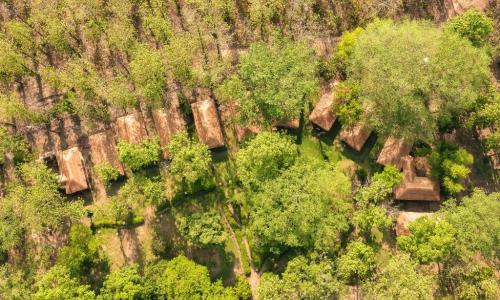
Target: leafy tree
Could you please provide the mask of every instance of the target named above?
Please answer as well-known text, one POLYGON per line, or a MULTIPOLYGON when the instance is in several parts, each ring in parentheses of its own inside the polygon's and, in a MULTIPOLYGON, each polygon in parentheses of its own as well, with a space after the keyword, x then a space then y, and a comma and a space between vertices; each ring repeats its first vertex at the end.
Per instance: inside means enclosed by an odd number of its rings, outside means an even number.
POLYGON ((442 212, 446 221, 450 223, 456 230, 456 243, 459 247, 463 247, 471 253, 479 252, 484 258, 492 260, 499 257, 500 253, 497 246, 500 240, 500 220, 496 217, 500 212, 500 193, 495 193, 487 194, 480 190, 475 190, 472 195, 463 198, 460 205, 450 202, 446 208, 442 212))
POLYGON ((318 82, 315 76, 315 61, 311 49, 301 42, 296 43, 284 40, 277 42, 275 46, 271 47, 261 43, 255 43, 250 46, 250 51, 242 56, 238 68, 238 73, 224 82, 223 85, 239 86, 242 90, 238 91, 235 95, 225 95, 229 99, 239 101, 238 111, 243 122, 268 124, 280 120, 297 118, 309 99, 318 92, 318 82), (235 80, 241 83, 234 84, 235 80))
POLYGON ((348 229, 348 215, 351 207, 346 200, 350 192, 350 183, 348 178, 341 172, 319 164, 309 163, 311 164, 298 164, 285 171, 277 178, 264 184, 261 192, 254 195, 251 200, 252 206, 249 231, 254 237, 254 241, 261 252, 278 255, 291 248, 298 248, 306 250, 311 250, 315 249, 321 252, 334 252, 339 248, 340 235, 348 229))
POLYGON ((303 256, 299 256, 289 262, 285 271, 280 277, 271 273, 265 273, 262 278, 258 291, 259 299, 331 299, 339 290, 339 284, 335 278, 334 274, 333 265, 329 260, 322 260, 318 262, 311 262, 303 256))
POLYGON ((132 60, 130 63, 130 70, 132 78, 141 96, 145 98, 150 107, 157 107, 162 105, 162 99, 165 87, 165 69, 160 52, 143 45, 136 49, 132 60))
POLYGON ((198 180, 210 174, 211 158, 209 150, 207 146, 201 143, 194 141, 188 137, 187 132, 183 131, 174 135, 167 147, 168 150, 171 155, 170 171, 175 178, 181 181, 191 184, 195 183, 198 180))
POLYGON ((108 162, 104 162, 95 166, 95 170, 99 178, 105 185, 109 185, 110 182, 118 179, 120 175, 119 171, 108 162))
POLYGON ((92 236, 92 231, 86 226, 80 224, 76 224, 71 227, 69 234, 69 243, 60 249, 57 258, 57 264, 65 267, 72 278, 76 278, 88 283, 94 283, 100 279, 98 271, 94 269, 102 266, 107 267, 106 260, 100 257, 98 241, 92 236))
POLYGON ((439 263, 447 259, 454 249, 455 245, 456 230, 447 222, 443 220, 439 221, 436 221, 427 217, 422 217, 409 224, 408 228, 410 232, 410 236, 401 236, 397 238, 397 245, 399 249, 410 254, 416 260, 423 264, 428 264, 434 262, 439 263))
POLYGON ((414 300, 418 299, 423 300, 427 299, 429 300, 434 299, 433 294, 433 277, 429 275, 425 275, 418 271, 416 263, 412 261, 410 257, 406 254, 397 254, 392 256, 386 266, 376 275, 374 279, 366 284, 366 299, 414 300))
POLYGON ((198 44, 194 42, 193 36, 188 33, 181 33, 173 36, 168 45, 165 46, 165 50, 168 61, 168 64, 176 81, 185 86, 194 87, 198 81, 197 75, 194 71, 193 65, 193 61, 196 57, 196 54, 199 48, 198 44))
POLYGON ((337 63, 338 67, 342 72, 346 72, 346 64, 351 58, 353 54, 355 45, 357 40, 361 33, 363 33, 364 29, 360 27, 358 27, 351 31, 345 31, 340 38, 339 42, 337 43, 336 48, 334 54, 334 59, 337 63))
POLYGON ((343 125, 349 126, 353 125, 359 121, 363 113, 363 108, 361 103, 359 99, 359 87, 354 84, 346 82, 340 82, 335 88, 335 95, 334 101, 332 107, 333 111, 339 118, 343 125))
POLYGON ((34 280, 28 276, 26 270, 24 270, 10 266, 7 264, 3 264, 0 268, 0 297, 3 299, 29 299, 32 293, 32 285, 34 280))
POLYGON ((268 132, 264 132, 259 134, 253 139, 249 141, 247 145, 237 153, 236 161, 238 176, 245 187, 255 189, 261 186, 263 182, 276 177, 282 171, 293 165, 297 157, 297 148, 288 136, 283 134, 268 132))
POLYGON ((432 152, 429 158, 429 162, 432 168, 432 174, 436 179, 441 179, 444 187, 449 194, 459 194, 464 188, 462 181, 467 178, 471 170, 471 166, 473 162, 473 157, 470 153, 454 144, 446 142, 440 142, 436 150, 432 152))
POLYGON ((19 121, 24 121, 28 123, 33 123, 37 124, 42 123, 46 120, 46 116, 32 110, 23 103, 16 93, 4 94, 0 94, 0 114, 2 117, 2 121, 9 122, 8 118, 19 121))
POLYGON ((113 78, 102 83, 98 88, 98 92, 99 96, 105 99, 115 106, 122 108, 137 107, 139 103, 137 97, 133 94, 125 77, 121 76, 118 76, 113 78))
POLYGON ((474 46, 478 47, 483 45, 487 36, 492 32, 493 28, 493 20, 487 16, 483 13, 475 10, 469 10, 464 13, 457 16, 448 21, 445 26, 445 29, 453 31, 457 33, 461 36, 468 39, 474 46))
POLYGON ((13 45, 8 42, 5 38, 0 35, 0 48, 3 49, 0 55, 0 82, 6 83, 10 83, 14 79, 21 76, 26 75, 29 71, 27 64, 24 57, 19 53, 13 45))
POLYGON ((489 58, 483 50, 474 47, 467 41, 455 34, 445 33, 430 23, 417 21, 407 21, 397 24, 390 21, 378 21, 371 24, 358 36, 351 56, 347 62, 348 80, 360 86, 360 96, 367 108, 366 113, 367 123, 377 129, 382 135, 400 137, 410 140, 418 139, 431 140, 436 126, 436 121, 440 116, 457 115, 473 107, 478 97, 484 92, 489 80, 489 58))
POLYGON ((130 144, 126 142, 122 141, 118 141, 117 149, 120 161, 126 166, 130 168, 131 170, 136 171, 142 168, 150 165, 155 164, 160 160, 161 150, 159 140, 156 136, 155 138, 145 140, 140 144, 130 144))
POLYGON ((371 204, 376 204, 383 200, 392 193, 393 189, 396 185, 400 183, 403 178, 403 174, 397 169, 393 166, 386 166, 383 171, 374 175, 370 184, 361 188, 356 194, 354 198, 360 206, 365 207, 371 204))
POLYGON ((490 300, 497 299, 500 295, 500 288, 495 273, 494 268, 485 265, 471 259, 466 259, 455 263, 445 269, 441 277, 446 282, 451 282, 454 289, 454 294, 460 299, 492 299, 490 300))
POLYGON ((358 285, 372 275, 375 270, 376 265, 375 262, 375 252, 370 246, 358 241, 354 241, 347 245, 346 251, 338 260, 337 272, 340 277, 348 283, 358 285))
POLYGON ((194 244, 204 247, 216 246, 220 246, 224 244, 227 238, 226 234, 222 225, 220 217, 217 213, 212 212, 200 213, 199 212, 188 215, 190 216, 177 218, 177 226, 182 235, 189 241, 194 244))
POLYGON ((130 265, 113 272, 108 276, 101 290, 98 298, 103 300, 110 299, 117 300, 124 299, 144 299, 148 297, 143 278, 139 273, 137 265, 130 265))
POLYGON ((15 163, 21 162, 29 158, 29 152, 28 147, 26 141, 19 136, 10 134, 5 129, 0 127, 0 164, 4 163, 4 155, 7 153, 13 153, 13 159, 15 163))
POLYGON ((379 242, 383 234, 384 230, 388 229, 392 223, 391 218, 387 214, 386 210, 383 206, 367 205, 369 206, 360 209, 355 212, 353 218, 354 223, 358 226, 361 232, 370 241, 372 237, 376 237, 379 242))
POLYGON ((36 284, 36 292, 33 296, 33 299, 42 300, 64 300, 68 299, 75 300, 88 300, 95 299, 95 295, 88 285, 82 285, 75 279, 70 276, 68 269, 60 265, 56 265, 43 275, 36 284))

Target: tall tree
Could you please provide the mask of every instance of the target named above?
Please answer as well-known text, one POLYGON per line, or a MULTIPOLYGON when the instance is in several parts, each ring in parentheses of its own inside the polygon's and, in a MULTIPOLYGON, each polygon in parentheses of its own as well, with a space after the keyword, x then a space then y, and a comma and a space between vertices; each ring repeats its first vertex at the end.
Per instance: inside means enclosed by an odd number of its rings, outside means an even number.
POLYGON ((407 21, 400 23, 388 21, 378 21, 371 24, 357 37, 351 58, 347 62, 347 72, 349 80, 360 85, 360 97, 365 102, 367 122, 384 135, 417 139, 431 140, 438 119, 452 115, 456 116, 473 107, 477 98, 485 91, 490 77, 489 58, 483 50, 474 47, 466 40, 455 34, 442 31, 429 23, 418 21, 407 21))

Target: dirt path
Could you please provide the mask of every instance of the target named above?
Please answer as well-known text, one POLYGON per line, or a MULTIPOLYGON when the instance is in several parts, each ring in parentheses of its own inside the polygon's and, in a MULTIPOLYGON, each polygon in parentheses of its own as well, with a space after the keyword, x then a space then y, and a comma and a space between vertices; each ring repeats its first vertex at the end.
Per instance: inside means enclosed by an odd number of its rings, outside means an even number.
POLYGON ((217 202, 217 207, 224 223, 229 232, 229 235, 236 248, 236 253, 235 253, 237 261, 233 268, 233 272, 238 276, 244 274, 243 268, 242 265, 241 250, 235 234, 230 224, 225 215, 220 199, 218 199, 217 202))
POLYGON ((260 277, 261 275, 256 269, 253 263, 253 262, 249 245, 248 241, 245 236, 243 239, 243 243, 245 247, 245 251, 249 261, 251 272, 250 277, 246 278, 249 282, 252 293, 253 299, 257 299, 257 289, 259 285, 260 281, 260 277))

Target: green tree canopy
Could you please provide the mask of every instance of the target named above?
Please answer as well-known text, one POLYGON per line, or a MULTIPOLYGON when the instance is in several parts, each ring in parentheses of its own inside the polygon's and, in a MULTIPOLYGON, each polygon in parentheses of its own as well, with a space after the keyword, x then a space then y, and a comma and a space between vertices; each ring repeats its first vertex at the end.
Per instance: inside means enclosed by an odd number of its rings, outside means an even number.
POLYGON ((345 252, 338 260, 337 272, 340 277, 348 283, 359 285, 363 281, 369 278, 375 270, 376 265, 375 260, 375 251, 370 246, 358 241, 350 243, 347 247, 345 252))
POLYGON ((251 223, 249 229, 260 251, 277 255, 290 248, 301 248, 307 250, 315 249, 322 252, 333 252, 338 250, 341 234, 349 228, 348 219, 351 207, 347 199, 350 192, 350 181, 344 174, 327 166, 312 163, 308 164, 300 163, 283 172, 278 178, 264 184, 261 192, 254 195, 251 200, 252 204, 252 210, 250 214, 251 223))
POLYGON ((40 300, 90 300, 95 299, 95 295, 88 285, 82 285, 75 279, 70 276, 68 269, 60 265, 56 265, 43 275, 36 284, 36 291, 33 295, 33 299, 40 300))
POLYGON ((333 263, 327 260, 322 260, 318 262, 311 261, 301 255, 288 262, 286 270, 280 277, 271 273, 265 273, 262 277, 258 291, 259 299, 326 299, 330 299, 339 291, 340 286, 334 275, 333 263))
POLYGON ((181 217, 177 218, 177 226, 184 237, 193 244, 204 247, 215 246, 219 246, 223 245, 227 238, 227 236, 221 223, 221 218, 217 213, 213 212, 199 213, 193 213, 186 217, 181 217))
POLYGON ((185 181, 190 185, 210 173, 211 159, 210 153, 208 147, 201 143, 191 140, 185 130, 174 135, 167 147, 172 159, 170 165, 170 171, 174 177, 181 181, 185 181))
POLYGON ((415 259, 423 264, 428 264, 433 262, 440 263, 449 257, 455 247, 456 230, 447 222, 443 220, 437 221, 424 216, 409 224, 408 228, 411 234, 408 236, 401 236, 397 238, 397 245, 399 249, 410 254, 415 259))
POLYGON ((263 182, 276 177, 282 171, 293 165, 298 154, 296 147, 288 136, 283 134, 268 132, 264 132, 259 134, 253 139, 248 142, 237 154, 236 161, 238 176, 245 187, 255 189, 261 186, 263 182))
POLYGON ((478 47, 483 45, 486 38, 493 30, 493 20, 487 16, 483 13, 475 10, 469 10, 453 18, 445 24, 445 29, 453 31, 457 33, 461 36, 468 39, 474 46, 478 47))
POLYGON ((160 160, 161 150, 159 140, 156 136, 155 138, 145 140, 140 144, 131 144, 124 141, 119 141, 117 147, 119 159, 123 164, 131 169, 131 170, 136 171, 142 168, 150 165, 155 164, 160 160))
POLYGON ((143 277, 139 273, 137 265, 130 265, 113 272, 108 276, 101 290, 98 299, 107 300, 146 299, 148 295, 144 283, 143 277))
POLYGON ((397 254, 392 256, 386 266, 382 267, 381 271, 376 275, 374 279, 366 284, 366 299, 411 300, 429 300, 433 299, 433 277, 429 275, 425 275, 418 271, 417 264, 406 254, 397 254))
POLYGON ((316 63, 311 49, 301 42, 292 42, 285 40, 276 42, 275 46, 268 46, 262 43, 255 43, 250 46, 249 52, 242 56, 238 68, 238 73, 223 83, 222 90, 228 90, 232 92, 223 94, 223 98, 238 101, 239 116, 244 123, 256 123, 269 124, 279 120, 286 119, 298 118, 307 101, 318 92, 318 81, 315 77, 316 63), (224 89, 228 85, 232 86, 232 89, 224 89))
POLYGON ((351 56, 347 62, 348 81, 359 84, 361 98, 365 106, 367 123, 375 128, 383 135, 401 137, 411 140, 416 139, 431 140, 438 116, 455 115, 473 107, 476 100, 486 89, 490 75, 489 66, 490 60, 485 51, 474 47, 466 40, 453 33, 445 33, 430 23, 419 21, 407 21, 396 23, 387 20, 373 22, 358 36, 351 56))

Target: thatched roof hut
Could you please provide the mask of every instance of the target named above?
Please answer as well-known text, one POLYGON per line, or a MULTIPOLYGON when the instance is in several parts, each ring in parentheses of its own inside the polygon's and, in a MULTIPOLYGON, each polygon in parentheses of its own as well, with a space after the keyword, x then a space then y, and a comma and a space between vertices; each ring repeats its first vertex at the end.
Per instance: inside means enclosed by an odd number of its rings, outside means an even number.
POLYGON ((169 154, 166 148, 170 141, 172 136, 185 128, 185 122, 183 118, 177 101, 173 101, 167 108, 163 108, 156 110, 152 112, 153 120, 160 139, 160 142, 164 149, 163 154, 164 158, 168 158, 169 154))
POLYGON ((410 233, 408 227, 409 224, 414 221, 421 217, 428 216, 432 215, 432 213, 424 212, 411 212, 402 211, 397 214, 396 228, 396 234, 397 236, 404 235, 409 235, 410 233))
POLYGON ((372 130, 368 128, 361 124, 357 124, 344 129, 340 134, 340 139, 345 143, 355 150, 359 152, 361 150, 371 134, 372 130))
POLYGON ((132 144, 139 144, 147 137, 147 133, 145 127, 144 120, 140 112, 135 112, 137 113, 130 114, 116 119, 116 124, 117 132, 119 139, 120 139, 132 144))
POLYGON ((309 120, 314 124, 326 131, 329 131, 332 127, 336 119, 336 115, 332 112, 332 106, 334 98, 333 90, 327 90, 321 97, 320 99, 309 116, 309 120))
POLYGON ((60 172, 59 183, 65 187, 66 194, 71 194, 88 189, 87 179, 84 167, 83 157, 81 152, 78 147, 74 147, 57 153, 56 156, 60 172))
POLYGON ((117 151, 115 146, 116 142, 112 132, 110 130, 105 132, 98 133, 89 137, 89 142, 90 146, 92 163, 95 165, 106 162, 115 168, 121 175, 125 175, 123 167, 119 160, 117 151))
POLYGON ((208 99, 201 101, 196 102, 191 104, 192 109, 196 128, 200 141, 205 144, 211 149, 216 148, 223 147, 225 144, 221 126, 218 117, 217 109, 215 104, 212 99, 208 98, 208 99))
POLYGON ((406 156, 410 153, 411 147, 402 139, 397 139, 390 137, 386 141, 377 159, 377 163, 385 166, 388 165, 392 165, 400 169, 402 168, 402 160, 401 162, 402 157, 406 156))
POLYGON ((402 158, 402 166, 404 175, 403 182, 395 188, 394 195, 397 200, 410 200, 433 201, 440 201, 440 192, 439 183, 434 181, 427 177, 421 177, 417 176, 412 156, 406 156, 402 158))

